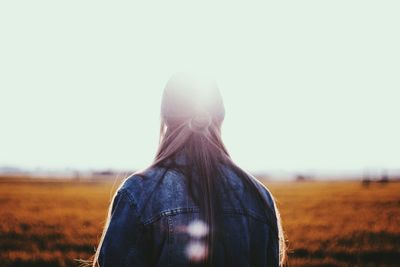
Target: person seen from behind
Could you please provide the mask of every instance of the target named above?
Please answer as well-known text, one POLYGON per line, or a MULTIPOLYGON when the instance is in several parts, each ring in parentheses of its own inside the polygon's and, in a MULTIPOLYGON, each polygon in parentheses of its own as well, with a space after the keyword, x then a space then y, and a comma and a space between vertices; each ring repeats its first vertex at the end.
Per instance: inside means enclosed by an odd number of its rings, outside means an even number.
POLYGON ((181 73, 172 76, 165 86, 161 106, 161 123, 159 147, 153 162, 147 169, 132 174, 122 182, 112 199, 106 224, 93 261, 93 266, 108 267, 129 266, 142 267, 146 266, 163 267, 199 266, 234 267, 283 266, 285 261, 285 242, 279 212, 272 195, 266 186, 233 162, 221 138, 221 126, 225 116, 223 101, 215 80, 181 73))

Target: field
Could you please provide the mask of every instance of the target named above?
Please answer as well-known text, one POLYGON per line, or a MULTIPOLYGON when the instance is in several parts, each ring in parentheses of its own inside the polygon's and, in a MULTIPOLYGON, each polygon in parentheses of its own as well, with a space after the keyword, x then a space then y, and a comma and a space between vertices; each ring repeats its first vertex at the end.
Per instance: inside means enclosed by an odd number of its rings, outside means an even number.
MULTIPOLYGON (((281 212, 289 246, 289 266, 400 266, 400 182, 383 184, 372 183, 368 186, 363 186, 358 182, 284 182, 267 184, 277 199, 281 212)), ((74 259, 89 259, 93 253, 101 232, 110 198, 115 187, 111 182, 83 182, 0 178, 0 266, 80 266, 74 259)))

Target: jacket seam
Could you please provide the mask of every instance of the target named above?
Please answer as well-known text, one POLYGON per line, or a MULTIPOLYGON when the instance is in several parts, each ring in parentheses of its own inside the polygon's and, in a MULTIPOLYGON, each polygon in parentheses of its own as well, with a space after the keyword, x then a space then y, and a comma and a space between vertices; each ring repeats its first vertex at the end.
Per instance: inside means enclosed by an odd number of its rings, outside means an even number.
POLYGON ((169 216, 167 220, 168 228, 168 244, 169 244, 167 249, 168 249, 167 253, 168 253, 167 263, 168 267, 172 266, 171 265, 172 259, 172 253, 171 248, 172 250, 173 236, 173 229, 172 220, 169 216))
MULTIPOLYGON (((187 207, 183 208, 178 208, 165 210, 160 212, 156 215, 151 217, 148 219, 143 221, 143 225, 148 225, 157 221, 163 217, 173 216, 175 215, 189 213, 193 212, 198 214, 201 210, 197 207, 193 207, 185 208, 187 207)), ((250 210, 238 209, 224 209, 223 212, 225 214, 236 214, 245 215, 250 217, 258 221, 268 224, 268 221, 264 218, 256 213, 250 210)))
POLYGON ((147 225, 152 223, 162 218, 162 217, 175 215, 177 214, 193 212, 197 212, 201 211, 198 209, 200 208, 194 207, 190 208, 182 208, 168 209, 160 212, 156 215, 151 217, 143 222, 144 225, 147 225))

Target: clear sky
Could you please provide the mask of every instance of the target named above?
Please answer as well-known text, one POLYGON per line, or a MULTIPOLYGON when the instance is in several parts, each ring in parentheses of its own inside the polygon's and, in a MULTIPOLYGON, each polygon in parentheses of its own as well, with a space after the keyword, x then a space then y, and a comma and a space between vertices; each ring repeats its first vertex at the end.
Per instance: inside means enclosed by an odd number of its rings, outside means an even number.
POLYGON ((158 142, 160 104, 163 87, 170 76, 177 71, 199 70, 214 74, 224 98, 226 110, 223 138, 234 160, 247 170, 337 170, 375 168, 400 168, 400 104, 400 15, 399 1, 347 1, 278 1, 271 3, 244 1, 240 4, 230 2, 184 1, 170 1, 138 3, 114 1, 1 1, 0 9, 0 165, 52 168, 115 168, 134 169, 146 167, 153 159, 158 142))

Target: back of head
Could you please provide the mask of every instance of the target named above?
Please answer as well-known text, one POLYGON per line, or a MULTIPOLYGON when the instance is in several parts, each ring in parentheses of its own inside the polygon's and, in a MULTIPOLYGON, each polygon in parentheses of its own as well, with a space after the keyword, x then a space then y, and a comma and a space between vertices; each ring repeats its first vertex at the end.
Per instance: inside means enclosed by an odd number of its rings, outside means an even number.
POLYGON ((222 98, 215 80, 211 77, 204 75, 197 75, 185 73, 177 73, 170 78, 165 87, 162 99, 161 108, 161 122, 160 145, 156 159, 157 164, 183 150, 192 150, 186 156, 190 159, 195 154, 201 153, 202 150, 206 150, 222 160, 227 159, 228 154, 221 139, 220 130, 225 115, 225 111, 222 98))
MULTIPOLYGON (((209 117, 211 123, 220 126, 224 118, 225 112, 221 95, 218 89, 216 81, 211 77, 203 75, 196 75, 184 73, 179 73, 172 76, 166 85, 163 95, 161 109, 161 114, 162 118, 169 127, 175 126, 181 123, 190 123, 190 119, 196 121, 196 119, 208 122, 205 117, 209 117)), ((204 123, 204 127, 209 126, 208 123, 204 123)))

